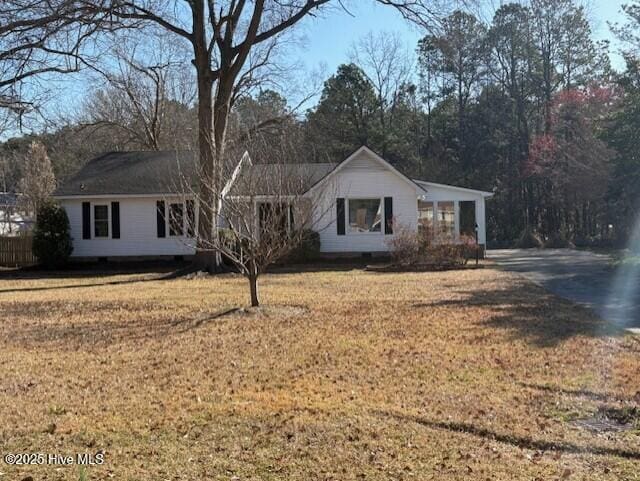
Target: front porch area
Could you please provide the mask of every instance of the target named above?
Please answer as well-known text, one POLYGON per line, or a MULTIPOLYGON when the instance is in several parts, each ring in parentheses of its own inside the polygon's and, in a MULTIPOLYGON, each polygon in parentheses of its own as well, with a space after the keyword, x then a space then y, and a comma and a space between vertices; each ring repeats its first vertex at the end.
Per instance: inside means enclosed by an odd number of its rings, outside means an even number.
POLYGON ((416 180, 414 181, 426 190, 426 194, 419 195, 417 201, 418 223, 418 229, 425 232, 436 242, 450 242, 455 243, 467 241, 473 241, 484 247, 486 243, 486 217, 485 200, 493 195, 493 193, 416 180))

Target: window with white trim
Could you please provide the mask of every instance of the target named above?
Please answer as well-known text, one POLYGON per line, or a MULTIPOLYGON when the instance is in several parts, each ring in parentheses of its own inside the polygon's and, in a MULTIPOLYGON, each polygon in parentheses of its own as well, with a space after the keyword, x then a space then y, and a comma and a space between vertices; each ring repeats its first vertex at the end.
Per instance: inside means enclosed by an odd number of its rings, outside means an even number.
POLYGON ((105 238, 109 237, 109 209, 108 205, 94 205, 94 238, 105 238))
POLYGON ((382 228, 383 217, 382 208, 383 204, 381 198, 356 198, 352 199, 348 199, 348 220, 350 233, 382 233, 382 228))

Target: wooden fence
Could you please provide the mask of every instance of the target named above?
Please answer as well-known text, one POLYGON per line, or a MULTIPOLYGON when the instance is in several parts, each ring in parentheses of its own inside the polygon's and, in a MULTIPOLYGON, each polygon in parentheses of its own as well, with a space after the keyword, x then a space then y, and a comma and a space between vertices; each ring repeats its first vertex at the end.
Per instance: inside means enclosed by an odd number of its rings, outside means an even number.
POLYGON ((32 265, 38 262, 33 254, 32 247, 32 236, 22 236, 10 237, 0 236, 0 266, 7 267, 19 267, 32 265))

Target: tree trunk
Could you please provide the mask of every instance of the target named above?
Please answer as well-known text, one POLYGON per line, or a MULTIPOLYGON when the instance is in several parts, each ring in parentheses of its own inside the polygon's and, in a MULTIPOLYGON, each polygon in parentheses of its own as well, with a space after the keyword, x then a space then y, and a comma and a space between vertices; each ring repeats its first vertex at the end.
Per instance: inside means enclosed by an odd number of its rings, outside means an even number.
POLYGON ((193 8, 194 42, 194 64, 197 72, 198 100, 198 140, 199 162, 199 210, 196 254, 194 262, 197 268, 211 272, 217 271, 218 265, 218 257, 215 252, 217 236, 217 203, 220 192, 215 178, 215 174, 217 169, 214 137, 213 108, 212 92, 215 78, 211 70, 210 59, 210 54, 207 49, 205 22, 204 2, 197 2, 193 8))
POLYGON ((250 292, 250 299, 252 307, 259 307, 258 288, 257 284, 258 276, 253 274, 248 276, 250 292))
POLYGON ((214 205, 217 201, 217 196, 214 179, 214 146, 212 134, 213 124, 211 92, 212 88, 212 83, 208 78, 198 79, 198 115, 199 129, 198 134, 200 175, 199 180, 199 209, 196 258, 195 262, 198 268, 211 272, 216 270, 215 253, 213 252, 214 242, 215 212, 214 205))
POLYGON ((216 271, 217 267, 216 256, 214 250, 217 213, 215 207, 217 200, 218 192, 214 177, 215 165, 215 146, 213 138, 213 106, 212 99, 213 79, 210 71, 208 59, 206 54, 197 52, 195 61, 198 74, 198 140, 199 162, 199 208, 197 241, 195 261, 196 266, 200 269, 212 272, 216 271))

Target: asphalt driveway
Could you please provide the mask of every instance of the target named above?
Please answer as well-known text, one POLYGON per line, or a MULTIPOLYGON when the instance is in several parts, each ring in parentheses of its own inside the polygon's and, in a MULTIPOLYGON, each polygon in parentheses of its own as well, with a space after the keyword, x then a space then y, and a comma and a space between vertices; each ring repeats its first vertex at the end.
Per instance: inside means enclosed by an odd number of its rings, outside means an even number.
POLYGON ((519 273, 530 280, 539 284, 555 294, 593 309, 599 316, 621 327, 636 329, 640 329, 640 269, 636 267, 624 267, 616 268, 608 255, 570 249, 510 249, 508 250, 490 250, 487 254, 489 258, 495 261, 506 270, 519 273))

